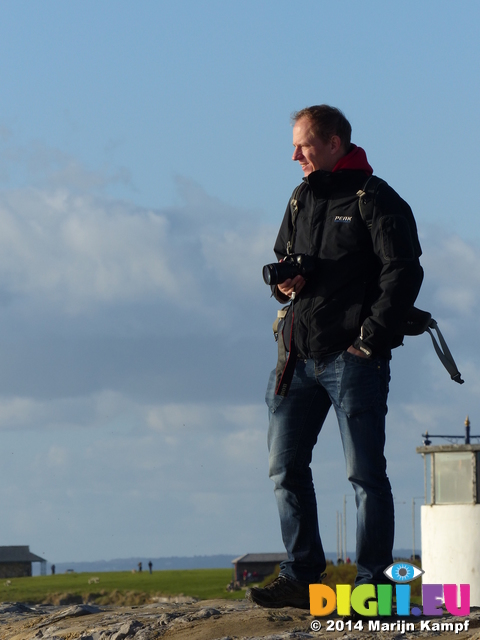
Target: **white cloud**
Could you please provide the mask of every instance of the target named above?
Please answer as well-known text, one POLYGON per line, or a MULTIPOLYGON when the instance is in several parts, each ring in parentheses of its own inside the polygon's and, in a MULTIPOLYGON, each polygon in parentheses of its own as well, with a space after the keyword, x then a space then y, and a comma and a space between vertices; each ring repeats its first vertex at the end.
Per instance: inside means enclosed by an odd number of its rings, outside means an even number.
POLYGON ((472 315, 478 311, 480 304, 480 255, 478 249, 473 243, 457 236, 448 236, 436 233, 433 241, 426 242, 423 262, 426 274, 426 286, 431 286, 431 282, 435 285, 434 300, 448 312, 460 316, 472 315))
POLYGON ((236 429, 245 430, 253 426, 263 423, 265 409, 260 405, 224 405, 196 403, 192 404, 186 403, 168 403, 162 405, 148 407, 146 414, 146 422, 150 429, 167 434, 173 435, 183 431, 189 431, 202 429, 208 431, 223 429, 227 430, 236 429))
POLYGON ((275 238, 272 227, 263 225, 251 225, 250 227, 246 226, 240 231, 226 231, 217 235, 205 235, 201 237, 203 254, 207 268, 216 274, 218 280, 232 284, 244 295, 257 288, 261 278, 261 268, 268 261, 274 261, 274 256, 272 252, 272 248, 275 238))
POLYGON ((227 435, 224 440, 223 445, 223 450, 229 459, 249 466, 255 461, 266 468, 267 464, 267 449, 266 440, 267 420, 265 414, 263 424, 259 423, 264 428, 249 428, 227 435))
POLYGON ((431 403, 419 403, 413 404, 407 403, 402 406, 410 425, 415 424, 415 429, 421 428, 430 430, 437 428, 439 425, 454 421, 453 410, 447 411, 444 405, 439 406, 431 403))
POLYGON ((161 406, 152 407, 147 410, 147 423, 150 428, 161 432, 173 434, 178 430, 188 430, 209 427, 212 423, 212 416, 218 415, 218 411, 215 407, 211 407, 207 405, 199 405, 168 404, 161 406))
POLYGON ((62 447, 57 445, 52 445, 49 450, 46 459, 46 463, 48 467, 57 468, 66 468, 70 461, 69 453, 66 447, 62 447))
MULTIPOLYGON (((255 291, 262 291, 261 266, 270 258, 274 235, 271 227, 261 225, 248 213, 237 211, 209 196, 197 186, 184 180, 181 187, 186 202, 175 209, 153 211, 130 204, 61 188, 28 189, 4 192, 0 198, 0 286, 11 293, 32 299, 56 304, 61 311, 76 313, 110 303, 131 303, 144 299, 165 300, 179 308, 196 308, 199 314, 212 315, 212 300, 217 297, 220 282, 232 290, 231 299, 255 291)), ((229 306, 223 291, 215 305, 220 318, 224 312, 220 308, 229 306)))
POLYGON ((145 210, 140 211, 124 203, 114 203, 71 194, 65 190, 45 191, 31 189, 4 196, 0 201, 0 224, 2 228, 0 239, 0 281, 5 289, 17 294, 58 301, 67 311, 74 311, 87 305, 118 300, 134 301, 140 297, 148 295, 163 296, 179 299, 192 279, 181 265, 175 269, 170 265, 166 251, 168 223, 164 216, 145 210))
POLYGON ((32 397, 0 397, 0 429, 7 430, 27 429, 32 430, 62 430, 103 426, 118 421, 119 417, 129 416, 133 425, 136 418, 136 412, 140 410, 135 403, 125 398, 119 393, 108 390, 103 390, 85 396, 81 396, 40 400, 32 397))
POLYGON ((5 428, 10 428, 20 426, 31 425, 34 418, 38 417, 39 413, 43 407, 43 403, 34 400, 30 398, 11 397, 0 398, 0 429, 5 428))

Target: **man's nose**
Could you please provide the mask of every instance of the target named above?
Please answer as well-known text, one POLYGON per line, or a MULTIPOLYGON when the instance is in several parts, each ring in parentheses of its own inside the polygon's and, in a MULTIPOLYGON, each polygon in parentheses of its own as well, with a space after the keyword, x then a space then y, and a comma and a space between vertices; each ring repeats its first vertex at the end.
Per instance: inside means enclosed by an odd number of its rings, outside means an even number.
POLYGON ((301 159, 303 155, 300 150, 301 149, 295 148, 294 152, 292 156, 292 160, 296 161, 301 159))

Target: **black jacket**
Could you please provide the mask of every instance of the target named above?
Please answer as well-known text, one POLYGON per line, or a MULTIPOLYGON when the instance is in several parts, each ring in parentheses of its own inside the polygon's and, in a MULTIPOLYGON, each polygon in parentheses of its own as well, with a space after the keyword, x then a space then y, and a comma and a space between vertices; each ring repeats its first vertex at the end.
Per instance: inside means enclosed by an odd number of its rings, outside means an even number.
MULTIPOLYGON (((299 204, 293 248, 293 253, 304 253, 316 257, 314 273, 307 278, 307 282, 289 310, 284 322, 283 337, 288 350, 292 326, 292 311, 294 311, 293 338, 298 355, 305 358, 317 358, 347 349, 352 344, 367 355, 390 356, 390 349, 402 343, 399 327, 417 297, 424 276, 419 261, 421 251, 414 217, 408 204, 390 187, 385 183, 380 186, 376 195, 371 231, 366 225, 360 214, 358 192, 368 179, 364 171, 345 169, 335 172, 315 171, 304 179, 305 185, 298 196, 299 204)), ((278 260, 285 258, 287 243, 292 237, 292 216, 289 202, 274 248, 278 260)), ((287 299, 275 288, 274 295, 282 303, 287 299)))

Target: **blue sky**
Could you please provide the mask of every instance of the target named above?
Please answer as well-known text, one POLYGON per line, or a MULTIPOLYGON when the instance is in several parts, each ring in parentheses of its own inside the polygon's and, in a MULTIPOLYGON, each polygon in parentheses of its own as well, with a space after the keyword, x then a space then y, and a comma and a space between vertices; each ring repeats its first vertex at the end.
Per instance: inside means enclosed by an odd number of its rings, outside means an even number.
MULTIPOLYGON (((0 434, 3 454, 0 468, 1 544, 26 544, 51 562, 282 550, 272 485, 267 476, 265 384, 276 357, 270 326, 277 308, 261 278, 261 266, 273 259, 272 246, 290 194, 302 177, 292 159, 290 112, 311 104, 328 103, 342 108, 353 125, 353 141, 365 149, 376 174, 387 180, 413 206, 424 251, 425 283, 417 303, 436 317, 467 383, 455 386, 437 360, 427 336, 411 338, 394 354, 388 430, 389 471, 397 504, 397 547, 411 547, 411 498, 423 495, 423 464, 415 450, 425 429, 439 433, 461 432, 468 412, 474 433, 480 432, 477 330, 480 295, 480 232, 477 191, 479 130, 479 6, 477 2, 288 2, 284 1, 202 2, 14 0, 0 2, 0 387, 0 434)), ((353 548, 354 514, 352 490, 344 478, 344 465, 335 419, 330 415, 317 447, 313 464, 325 548, 336 550, 335 516, 347 494, 348 547, 353 548)))

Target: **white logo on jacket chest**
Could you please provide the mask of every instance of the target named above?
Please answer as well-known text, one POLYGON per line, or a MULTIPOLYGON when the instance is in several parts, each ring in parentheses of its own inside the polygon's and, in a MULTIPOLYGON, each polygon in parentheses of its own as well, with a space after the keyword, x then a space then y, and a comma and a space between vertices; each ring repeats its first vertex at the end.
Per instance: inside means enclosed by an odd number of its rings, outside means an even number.
POLYGON ((352 221, 352 217, 354 216, 335 216, 334 222, 345 223, 349 223, 352 221))

